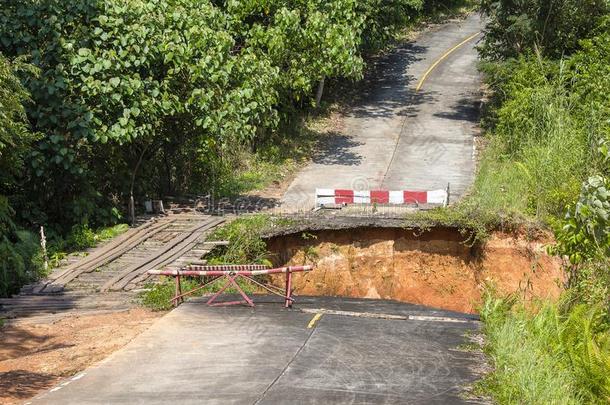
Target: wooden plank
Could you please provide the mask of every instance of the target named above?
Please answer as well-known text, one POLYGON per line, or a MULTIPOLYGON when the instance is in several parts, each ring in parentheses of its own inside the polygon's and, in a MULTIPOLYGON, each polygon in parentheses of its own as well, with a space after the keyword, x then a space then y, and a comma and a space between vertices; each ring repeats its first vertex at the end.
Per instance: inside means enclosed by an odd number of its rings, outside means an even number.
MULTIPOLYGON (((63 278, 82 267, 87 268, 112 254, 118 246, 123 246, 146 232, 150 232, 149 228, 155 224, 155 221, 150 221, 137 228, 133 228, 115 238, 85 258, 75 262, 58 272, 54 273, 45 280, 29 291, 34 294, 42 293, 50 284, 54 284, 56 280, 63 278)), ((165 220, 159 223, 162 225, 169 221, 165 220)), ((169 223, 173 222, 176 219, 171 219, 169 223)), ((156 224, 153 229, 158 226, 156 224)))
POLYGON ((6 298, 0 299, 0 305, 17 305, 21 303, 44 303, 67 302, 74 302, 86 300, 97 299, 108 301, 125 299, 125 295, 113 295, 99 294, 95 296, 89 295, 46 295, 48 296, 42 295, 23 296, 16 298, 6 298))
MULTIPOLYGON (((199 234, 194 234, 186 240, 175 250, 164 255, 153 265, 150 265, 141 269, 129 276, 123 281, 117 285, 117 289, 124 288, 130 283, 136 283, 145 280, 150 276, 146 272, 158 266, 161 267, 165 266, 173 262, 198 244, 197 240, 202 236, 199 234)), ((217 225, 213 225, 201 231, 201 233, 213 228, 225 220, 220 220, 217 225)))
POLYGON ((118 246, 124 243, 142 231, 148 228, 154 224, 154 221, 149 221, 144 224, 136 228, 131 228, 121 235, 118 236, 83 259, 79 260, 60 270, 49 275, 49 278, 53 280, 57 279, 79 267, 79 266, 83 266, 112 250, 118 246))
POLYGON ((200 237, 200 233, 217 226, 226 220, 212 218, 188 232, 180 234, 173 239, 162 248, 154 252, 148 257, 129 267, 108 281, 101 287, 100 291, 117 290, 122 289, 132 280, 142 273, 158 266, 170 257, 175 255, 176 250, 180 251, 194 240, 200 237))
POLYGON ((226 246, 230 244, 230 242, 228 241, 223 240, 221 241, 207 241, 203 242, 203 245, 218 246, 226 246))
POLYGON ((145 229, 140 232, 137 238, 132 238, 124 243, 117 249, 108 252, 94 261, 87 264, 86 266, 80 267, 65 275, 47 284, 42 291, 49 290, 51 291, 63 289, 65 285, 72 281, 85 272, 91 272, 98 268, 107 264, 122 256, 127 252, 158 233, 170 226, 175 219, 170 220, 172 221, 160 223, 149 229, 145 229))
POLYGON ((193 265, 204 265, 208 262, 204 260, 181 260, 179 259, 173 262, 174 263, 178 264, 193 265))

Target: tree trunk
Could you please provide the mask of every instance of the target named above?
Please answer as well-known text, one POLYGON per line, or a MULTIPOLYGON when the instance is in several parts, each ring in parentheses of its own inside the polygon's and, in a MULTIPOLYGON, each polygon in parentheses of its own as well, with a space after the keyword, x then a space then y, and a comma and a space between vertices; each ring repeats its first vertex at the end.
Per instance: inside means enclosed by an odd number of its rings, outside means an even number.
POLYGON ((143 159, 144 155, 150 144, 147 144, 142 151, 137 162, 132 174, 130 189, 130 194, 129 207, 128 207, 131 225, 135 225, 135 203, 133 193, 136 175, 143 159))
POLYGON ((320 105, 324 89, 325 79, 325 77, 323 77, 319 82, 317 90, 316 99, 316 108, 320 109, 320 105))

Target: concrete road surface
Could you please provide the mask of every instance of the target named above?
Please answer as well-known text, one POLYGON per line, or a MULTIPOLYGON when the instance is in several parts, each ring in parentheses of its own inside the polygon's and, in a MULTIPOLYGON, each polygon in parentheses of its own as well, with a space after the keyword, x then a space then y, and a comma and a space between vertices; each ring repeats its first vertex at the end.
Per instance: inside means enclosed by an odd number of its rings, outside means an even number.
POLYGON ((402 45, 381 59, 377 75, 370 84, 370 92, 349 110, 345 119, 345 130, 329 139, 322 150, 305 169, 300 172, 283 197, 282 206, 288 210, 313 208, 315 188, 366 190, 429 190, 444 189, 450 182, 452 201, 459 199, 472 183, 474 167, 474 148, 473 138, 477 132, 480 79, 477 69, 477 53, 475 47, 480 36, 475 35, 482 29, 482 21, 477 14, 466 19, 442 25, 422 34, 417 41, 402 45))
POLYGON ((34 404, 325 404, 333 403, 358 404, 433 404, 469 403, 463 392, 464 387, 477 379, 478 356, 458 348, 468 340, 464 335, 478 330, 479 324, 472 316, 390 301, 326 298, 301 298, 293 310, 285 310, 279 302, 261 302, 253 309, 242 307, 211 308, 200 302, 190 301, 168 314, 124 348, 101 363, 70 379, 33 400, 34 404), (315 316, 320 307, 334 312, 315 316), (387 315, 398 315, 400 319, 388 319, 387 315))

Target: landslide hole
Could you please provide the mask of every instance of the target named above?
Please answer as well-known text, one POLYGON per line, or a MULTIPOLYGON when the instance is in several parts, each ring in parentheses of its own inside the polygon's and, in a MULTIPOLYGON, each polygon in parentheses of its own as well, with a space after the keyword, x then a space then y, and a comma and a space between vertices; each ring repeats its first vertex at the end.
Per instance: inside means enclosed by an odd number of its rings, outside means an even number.
POLYGON ((347 229, 331 229, 272 236, 266 240, 276 266, 314 264, 315 270, 309 273, 296 275, 294 281, 295 293, 299 295, 352 297, 356 298, 389 299, 461 312, 476 313, 485 285, 492 285, 502 293, 520 293, 526 298, 556 297, 560 292, 561 270, 559 261, 545 254, 545 240, 529 240, 519 236, 496 232, 481 246, 469 246, 457 228, 440 227, 417 231, 396 227, 359 227, 347 229))

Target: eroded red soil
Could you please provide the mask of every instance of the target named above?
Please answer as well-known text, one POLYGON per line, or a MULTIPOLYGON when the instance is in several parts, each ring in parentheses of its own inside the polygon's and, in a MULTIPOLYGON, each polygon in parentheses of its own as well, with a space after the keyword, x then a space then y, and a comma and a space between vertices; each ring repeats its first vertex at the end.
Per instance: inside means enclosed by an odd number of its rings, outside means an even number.
POLYGON ((303 295, 325 295, 391 299, 464 312, 476 312, 485 284, 493 285, 500 292, 517 292, 529 299, 533 298, 558 297, 561 287, 562 274, 559 261, 545 253, 545 244, 551 240, 545 234, 531 241, 520 235, 515 236, 496 232, 482 247, 472 247, 464 242, 464 237, 456 230, 444 228, 420 233, 399 228, 362 228, 350 230, 316 232, 313 238, 303 239, 300 234, 278 237, 268 242, 271 250, 278 253, 276 259, 279 264, 295 265, 314 262, 317 268, 309 274, 297 275, 295 282, 296 293, 303 295))

